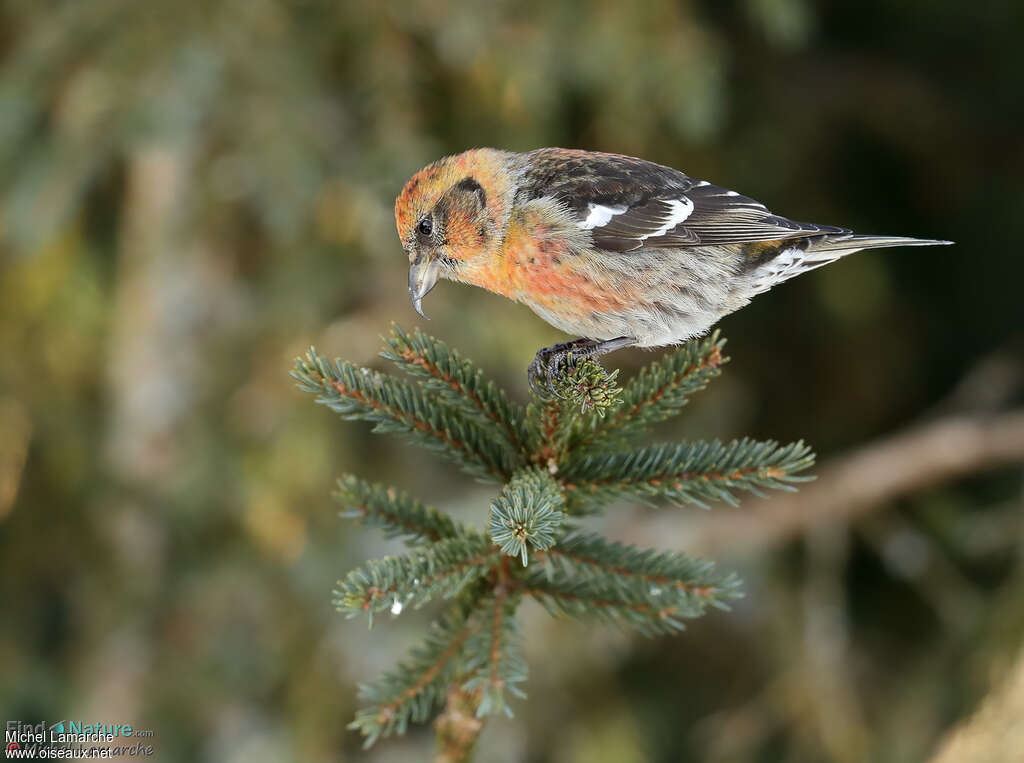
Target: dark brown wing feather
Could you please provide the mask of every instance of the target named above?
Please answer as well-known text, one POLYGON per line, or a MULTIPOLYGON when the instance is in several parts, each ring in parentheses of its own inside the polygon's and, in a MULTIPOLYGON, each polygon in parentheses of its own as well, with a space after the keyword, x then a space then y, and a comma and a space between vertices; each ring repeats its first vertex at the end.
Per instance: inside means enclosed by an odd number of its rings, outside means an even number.
POLYGON ((565 203, 582 226, 591 229, 595 246, 609 251, 626 252, 646 248, 663 248, 737 244, 797 238, 826 233, 847 233, 847 229, 793 221, 773 214, 762 204, 750 198, 709 183, 692 179, 680 171, 640 159, 618 155, 556 149, 541 149, 530 153, 520 192, 528 198, 551 196, 565 203))

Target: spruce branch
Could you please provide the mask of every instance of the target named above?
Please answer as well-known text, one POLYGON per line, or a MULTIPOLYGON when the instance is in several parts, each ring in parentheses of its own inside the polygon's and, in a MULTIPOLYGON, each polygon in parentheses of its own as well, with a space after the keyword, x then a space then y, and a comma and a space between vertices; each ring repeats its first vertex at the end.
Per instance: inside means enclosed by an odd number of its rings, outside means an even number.
POLYGON ((704 339, 688 343, 642 369, 622 390, 621 403, 610 415, 595 423, 591 431, 581 438, 579 449, 586 452, 613 447, 624 440, 647 431, 652 425, 678 414, 687 403, 691 395, 704 389, 710 380, 721 373, 721 366, 729 361, 722 352, 725 342, 716 331, 704 339))
POLYGON ((589 358, 577 360, 570 355, 566 359, 566 371, 554 380, 555 394, 564 405, 578 410, 580 414, 594 413, 597 417, 603 419, 608 411, 620 403, 622 390, 616 383, 618 370, 608 372, 593 360, 589 358))
POLYGON ((563 374, 554 379, 554 396, 536 396, 527 409, 526 427, 532 463, 555 474, 567 459, 574 456, 577 444, 585 434, 593 430, 602 419, 621 402, 621 389, 617 384, 618 369, 609 373, 590 358, 576 361, 570 356, 567 360, 563 374))
POLYGON ((403 537, 409 545, 467 535, 473 532, 450 517, 395 489, 369 483, 352 475, 345 475, 338 480, 337 489, 333 495, 346 509, 339 513, 341 517, 359 519, 365 525, 382 529, 386 538, 403 537))
POLYGON ((404 733, 409 722, 425 722, 440 703, 455 680, 463 647, 479 623, 479 618, 474 618, 475 601, 469 600, 457 604, 441 618, 432 624, 425 642, 412 650, 409 656, 374 682, 359 686, 359 696, 362 707, 348 727, 365 735, 364 748, 369 748, 382 736, 387 736, 394 732, 404 733))
POLYGON ((465 651, 466 657, 465 670, 468 678, 462 685, 463 690, 476 694, 481 698, 475 714, 480 717, 502 713, 512 718, 512 712, 505 698, 505 690, 520 698, 525 698, 525 693, 516 686, 526 680, 528 672, 522 653, 522 640, 515 617, 519 602, 519 594, 510 591, 507 585, 499 584, 490 600, 485 603, 487 616, 482 627, 475 631, 466 642, 465 651))
POLYGON ((505 554, 521 558, 523 567, 527 566, 529 548, 542 551, 552 547, 565 516, 561 509, 565 503, 561 488, 546 472, 534 468, 517 473, 491 503, 488 528, 491 539, 505 554))
POLYGON ((505 441, 494 437, 493 432, 440 401, 425 394, 423 389, 396 378, 339 360, 331 365, 311 347, 305 358, 296 359, 296 367, 292 374, 302 390, 317 394, 316 402, 325 405, 346 418, 375 422, 374 432, 393 432, 406 435, 413 441, 444 456, 475 476, 503 481, 513 472, 518 464, 518 458, 505 441))
POLYGON ((734 574, 724 575, 716 572, 714 563, 688 556, 682 553, 645 549, 610 541, 596 534, 573 530, 559 540, 557 546, 548 550, 543 556, 545 562, 555 568, 552 574, 568 578, 574 577, 586 580, 603 580, 610 583, 630 585, 637 581, 648 584, 678 589, 706 599, 713 606, 720 606, 723 601, 740 597, 739 580, 734 574))
POLYGON ((389 348, 380 354, 412 375, 422 378, 425 387, 436 391, 445 402, 468 417, 476 419, 495 430, 517 452, 523 449, 526 439, 524 407, 510 401, 505 391, 501 389, 468 359, 462 358, 458 352, 449 348, 444 342, 421 332, 418 328, 408 335, 398 324, 393 324, 390 336, 385 338, 389 348))
POLYGON ((397 615, 407 606, 418 607, 437 597, 450 598, 474 581, 484 577, 502 558, 482 535, 444 539, 425 547, 419 547, 407 554, 370 561, 363 567, 351 572, 337 584, 334 603, 337 609, 351 617, 366 612, 369 616, 371 626, 374 613, 388 608, 397 615))
POLYGON ((406 554, 370 561, 337 583, 334 605, 350 617, 389 609, 395 614, 442 597, 455 603, 432 627, 427 639, 393 670, 361 689, 362 707, 350 727, 364 734, 368 746, 384 735, 404 732, 409 723, 425 721, 444 702, 445 710, 436 721, 438 761, 468 761, 487 715, 512 712, 508 702, 528 676, 515 614, 523 597, 531 596, 553 614, 600 620, 653 635, 678 632, 691 619, 741 596, 736 576, 717 572, 712 564, 675 551, 655 551, 618 543, 565 524, 567 516, 596 511, 619 496, 703 505, 712 499, 734 503, 739 490, 793 489, 814 458, 803 442, 786 445, 745 439, 725 444, 715 441, 626 447, 626 439, 679 412, 691 394, 704 387, 724 363, 719 336, 692 343, 652 364, 620 390, 615 372, 608 373, 590 359, 568 363, 552 397, 535 396, 524 411, 469 361, 441 342, 417 331, 408 335, 395 325, 383 355, 415 378, 411 382, 338 361, 330 365, 312 349, 292 373, 300 387, 346 418, 372 421, 375 431, 394 431, 458 464, 470 474, 500 482, 503 488, 490 504, 485 534, 397 490, 347 475, 339 480, 335 497, 344 507, 342 514, 404 541, 410 548, 406 554))
POLYGON ((568 441, 574 425, 573 417, 568 415, 563 401, 557 398, 542 398, 536 395, 527 407, 528 448, 533 464, 547 470, 555 475, 566 458, 568 441))
MULTIPOLYGON (((649 583, 641 580, 623 581, 607 581, 596 577, 588 579, 561 579, 547 576, 543 571, 529 573, 523 582, 522 593, 533 597, 553 615, 565 615, 581 619, 595 619, 617 625, 633 628, 648 636, 677 632, 686 628, 682 620, 700 617, 710 602, 708 597, 692 591, 649 583)), ((719 606, 725 606, 724 601, 719 601, 719 606)))
POLYGON ((665 498, 676 504, 692 503, 707 509, 707 500, 719 500, 738 506, 734 491, 745 490, 763 496, 765 489, 795 490, 791 484, 811 479, 797 474, 812 466, 814 458, 810 448, 801 441, 782 446, 773 441, 756 441, 747 438, 725 444, 718 441, 656 445, 632 451, 590 456, 573 462, 559 477, 566 489, 568 500, 576 502, 604 504, 623 494, 630 494, 644 499, 665 498))

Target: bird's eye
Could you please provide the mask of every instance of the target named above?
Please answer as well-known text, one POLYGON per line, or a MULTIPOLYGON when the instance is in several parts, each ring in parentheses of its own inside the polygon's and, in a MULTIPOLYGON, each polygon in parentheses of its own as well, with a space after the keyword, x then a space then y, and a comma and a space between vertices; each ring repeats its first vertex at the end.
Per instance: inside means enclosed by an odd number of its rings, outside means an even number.
POLYGON ((418 225, 418 232, 424 236, 430 236, 433 231, 433 225, 432 221, 428 216, 427 218, 422 219, 418 225))

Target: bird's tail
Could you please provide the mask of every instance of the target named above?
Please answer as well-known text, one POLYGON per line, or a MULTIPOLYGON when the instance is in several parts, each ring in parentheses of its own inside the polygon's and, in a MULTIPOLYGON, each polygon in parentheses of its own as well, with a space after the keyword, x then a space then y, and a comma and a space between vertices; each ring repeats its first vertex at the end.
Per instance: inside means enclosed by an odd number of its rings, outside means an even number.
POLYGON ((828 233, 788 240, 779 245, 777 255, 761 262, 753 271, 754 290, 758 292, 767 290, 776 284, 811 270, 824 266, 852 253, 865 249, 906 246, 950 245, 953 241, 886 236, 859 235, 844 231, 840 233, 828 233))
POLYGON ((827 261, 831 261, 847 254, 864 249, 904 246, 915 246, 948 245, 955 242, 943 240, 923 239, 906 237, 859 235, 848 233, 808 237, 809 245, 807 249, 808 259, 820 257, 832 257, 827 261))

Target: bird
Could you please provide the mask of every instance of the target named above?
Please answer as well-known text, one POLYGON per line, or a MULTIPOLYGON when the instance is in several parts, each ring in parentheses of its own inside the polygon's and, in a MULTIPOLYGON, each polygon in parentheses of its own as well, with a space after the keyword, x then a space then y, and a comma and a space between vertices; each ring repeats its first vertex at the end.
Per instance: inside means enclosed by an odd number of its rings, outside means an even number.
POLYGON ((777 284, 861 250, 885 247, 943 245, 951 241, 893 236, 859 235, 841 227, 801 222, 777 215, 754 199, 664 165, 626 155, 561 148, 542 148, 522 153, 490 148, 476 148, 437 160, 415 173, 402 188, 394 207, 398 235, 409 262, 409 292, 415 311, 425 318, 421 302, 441 278, 478 286, 526 305, 550 325, 578 338, 538 350, 528 370, 529 386, 538 393, 545 382, 550 390, 567 363, 600 356, 625 347, 654 348, 678 344, 707 332, 718 321, 777 284))

